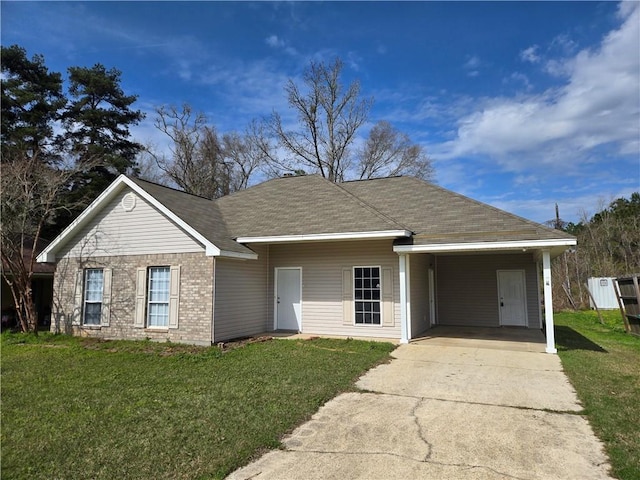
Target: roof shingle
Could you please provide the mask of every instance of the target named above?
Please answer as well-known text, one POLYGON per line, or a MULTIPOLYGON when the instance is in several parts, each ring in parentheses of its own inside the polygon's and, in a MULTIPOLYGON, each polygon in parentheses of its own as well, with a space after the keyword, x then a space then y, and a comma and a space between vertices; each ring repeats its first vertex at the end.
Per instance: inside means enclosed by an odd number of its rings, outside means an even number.
POLYGON ((339 186, 317 175, 277 178, 221 198, 216 201, 229 231, 234 237, 302 235, 307 234, 384 231, 406 229, 401 224, 367 204, 339 186))
POLYGON ((550 228, 477 201, 435 185, 413 177, 391 177, 387 178, 341 183, 341 187, 352 193, 384 214, 391 215, 414 232, 413 244, 467 243, 473 242, 567 239, 573 239, 571 235, 550 228))
POLYGON ((274 179, 213 201, 138 179, 132 180, 223 251, 252 254, 251 250, 235 241, 239 237, 256 237, 406 230, 413 232, 412 239, 398 240, 402 243, 408 241, 414 245, 535 240, 574 239, 571 235, 544 226, 413 177, 395 177, 347 182, 335 184, 317 175, 309 175, 274 179))

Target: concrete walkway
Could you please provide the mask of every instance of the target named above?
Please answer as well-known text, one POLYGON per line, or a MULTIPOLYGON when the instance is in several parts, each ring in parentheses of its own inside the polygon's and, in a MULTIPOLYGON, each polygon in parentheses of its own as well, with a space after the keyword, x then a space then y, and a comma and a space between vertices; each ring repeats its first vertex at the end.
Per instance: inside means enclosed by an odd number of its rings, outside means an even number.
POLYGON ((537 352, 536 341, 528 345, 507 340, 457 339, 449 337, 435 336, 395 349, 393 361, 369 371, 357 383, 364 392, 342 394, 326 404, 312 418, 283 440, 285 449, 269 452, 251 464, 231 474, 230 479, 562 479, 607 479, 609 467, 601 444, 594 435, 585 418, 579 414, 582 409, 562 370, 558 356, 537 352))

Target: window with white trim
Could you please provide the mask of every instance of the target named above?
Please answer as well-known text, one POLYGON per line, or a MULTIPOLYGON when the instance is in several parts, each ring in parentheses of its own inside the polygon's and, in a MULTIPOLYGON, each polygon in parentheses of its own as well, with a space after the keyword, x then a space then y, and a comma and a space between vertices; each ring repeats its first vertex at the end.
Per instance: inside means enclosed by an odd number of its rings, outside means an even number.
POLYGON ((147 325, 150 327, 169 327, 169 308, 170 286, 170 267, 150 267, 148 273, 148 288, 147 297, 148 301, 147 308, 147 325))
POLYGON ((354 282, 355 324, 366 324, 381 325, 381 284, 380 267, 354 267, 354 282))
POLYGON ((83 325, 101 325, 104 285, 104 274, 103 269, 99 268, 84 269, 84 287, 83 310, 83 325))

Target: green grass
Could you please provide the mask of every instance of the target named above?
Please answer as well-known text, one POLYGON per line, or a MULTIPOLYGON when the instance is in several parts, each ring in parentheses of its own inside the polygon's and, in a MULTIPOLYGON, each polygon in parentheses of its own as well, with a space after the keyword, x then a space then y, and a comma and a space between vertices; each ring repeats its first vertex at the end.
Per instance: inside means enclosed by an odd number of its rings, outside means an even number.
POLYGON ((279 447, 281 437, 313 414, 320 406, 340 392, 353 389, 353 382, 367 369, 387 359, 394 346, 384 343, 321 339, 307 341, 275 340, 249 344, 223 353, 216 347, 203 348, 148 342, 113 341, 105 342, 63 336, 2 334, 1 478, 6 479, 150 479, 172 479, 221 478, 266 449, 279 447))
POLYGON ((596 313, 591 311, 578 312, 561 312, 555 314, 557 347, 564 369, 585 408, 585 412, 596 434, 604 443, 612 465, 612 475, 625 480, 640 479, 640 338, 624 332, 623 323, 619 311, 602 312, 606 325, 600 324, 596 313))

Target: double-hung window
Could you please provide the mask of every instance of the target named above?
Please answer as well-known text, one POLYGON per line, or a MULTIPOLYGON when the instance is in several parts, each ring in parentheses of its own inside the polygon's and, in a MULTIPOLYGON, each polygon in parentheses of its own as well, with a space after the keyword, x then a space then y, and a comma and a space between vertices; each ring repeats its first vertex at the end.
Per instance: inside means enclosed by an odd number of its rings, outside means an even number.
POLYGON ((150 267, 148 273, 148 286, 147 325, 150 327, 169 327, 169 308, 170 286, 170 267, 150 267))
POLYGON ((354 274, 355 324, 367 324, 380 325, 381 321, 381 284, 380 267, 354 267, 354 274))
POLYGON ((101 325, 101 320, 103 303, 104 283, 104 273, 103 269, 96 269, 93 268, 84 270, 84 287, 83 310, 83 325, 101 325))
POLYGON ((136 276, 134 323, 134 328, 145 328, 178 329, 178 323, 180 286, 180 266, 153 266, 149 267, 137 267, 136 276))

